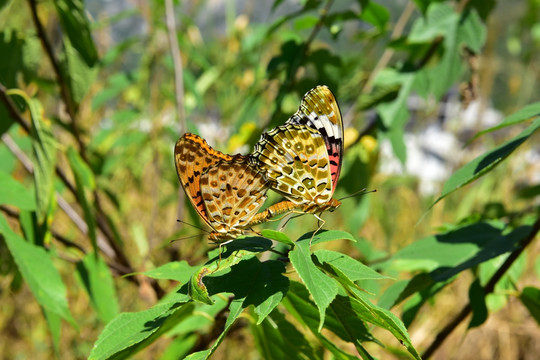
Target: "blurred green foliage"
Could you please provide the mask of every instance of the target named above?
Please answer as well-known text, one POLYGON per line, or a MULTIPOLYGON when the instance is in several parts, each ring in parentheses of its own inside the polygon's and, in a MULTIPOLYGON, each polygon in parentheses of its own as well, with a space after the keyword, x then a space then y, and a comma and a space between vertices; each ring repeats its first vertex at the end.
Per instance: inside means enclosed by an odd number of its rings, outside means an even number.
MULTIPOLYGON (((473 332, 491 326, 490 317, 505 323, 514 345, 538 337, 537 329, 515 332, 515 317, 528 324, 540 324, 539 269, 537 234, 540 228, 538 146, 540 75, 540 2, 536 1, 428 1, 391 2, 318 0, 258 2, 161 0, 141 3, 72 0, 18 1, 0 1, 0 298, 2 302, 0 353, 6 358, 125 358, 133 356, 150 359, 203 358, 365 358, 427 358, 435 351, 452 353, 437 340, 472 313, 466 340, 449 338, 465 359, 504 353, 525 359, 535 359, 534 346, 506 346, 488 333, 478 341, 473 332), (195 228, 205 224, 179 190, 173 155, 174 142, 186 131, 197 133, 220 151, 249 153, 262 132, 282 124, 297 109, 303 93, 320 84, 328 85, 340 104, 345 125, 345 155, 336 198, 346 197, 366 187, 378 192, 344 199, 341 209, 323 215, 325 230, 312 235, 319 223, 310 215, 294 218, 282 229, 285 219, 261 225, 263 237, 244 237, 209 252, 205 235, 195 228), (411 146, 412 136, 441 146, 448 133, 460 146, 419 160, 425 176, 382 170, 391 161, 384 149, 386 143, 404 168, 419 156, 411 146), (426 194, 421 191, 434 157, 450 172, 437 185, 438 192, 426 194), (501 121, 483 123, 485 114, 498 112, 510 115, 501 121), (473 114, 473 125, 465 121, 468 106, 482 109, 473 114), (518 314, 507 312, 512 299, 522 303, 518 314), (434 126, 445 132, 426 136, 434 126), (195 226, 177 225, 177 218, 195 226)), ((281 200, 276 194, 270 194, 267 205, 281 200)))

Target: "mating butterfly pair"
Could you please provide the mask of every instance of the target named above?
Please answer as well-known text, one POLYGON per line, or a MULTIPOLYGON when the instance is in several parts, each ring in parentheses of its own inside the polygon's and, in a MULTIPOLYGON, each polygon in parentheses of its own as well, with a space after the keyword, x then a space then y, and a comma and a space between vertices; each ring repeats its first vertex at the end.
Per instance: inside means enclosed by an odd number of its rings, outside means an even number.
POLYGON ((285 124, 263 134, 253 153, 247 156, 238 154, 233 156, 222 153, 210 147, 205 140, 196 135, 187 133, 178 140, 175 147, 175 160, 178 177, 186 194, 199 214, 214 231, 208 236, 211 241, 220 243, 249 232, 251 226, 267 221, 273 216, 292 211, 315 213, 337 208, 341 203, 332 197, 340 174, 343 149, 343 126, 340 110, 333 94, 326 86, 318 86, 304 95, 299 109, 285 124), (270 188, 288 199, 271 206, 261 213, 257 213, 267 198, 266 192, 270 188))

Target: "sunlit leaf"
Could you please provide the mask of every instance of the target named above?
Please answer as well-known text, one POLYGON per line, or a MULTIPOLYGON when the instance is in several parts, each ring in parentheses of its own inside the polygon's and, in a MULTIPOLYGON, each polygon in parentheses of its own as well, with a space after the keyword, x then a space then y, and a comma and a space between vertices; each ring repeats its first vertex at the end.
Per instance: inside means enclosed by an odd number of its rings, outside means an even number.
POLYGON ((454 191, 477 179, 489 171, 505 159, 518 147, 530 137, 540 126, 540 118, 536 118, 529 126, 518 135, 490 151, 479 156, 461 168, 454 172, 450 178, 445 183, 441 194, 431 206, 433 206, 442 199, 454 191))
POLYGON ((109 269, 103 259, 95 254, 91 253, 84 257, 82 261, 77 264, 77 271, 80 279, 91 301, 92 305, 98 314, 101 320, 106 323, 117 315, 119 311, 119 306, 113 279, 109 269))
POLYGON ((155 279, 161 279, 176 280, 182 284, 187 282, 190 278, 193 273, 196 269, 195 267, 191 267, 186 261, 173 261, 156 268, 143 272, 145 275, 155 279))
POLYGON ((296 241, 296 247, 288 254, 291 262, 295 269, 312 296, 319 310, 319 332, 323 325, 326 309, 338 293, 338 288, 336 283, 333 279, 317 268, 312 259, 309 244, 309 237, 296 241))
POLYGON ((331 305, 331 308, 338 317, 345 323, 357 318, 375 325, 391 332, 399 342, 403 344, 414 358, 421 360, 420 356, 412 344, 411 340, 402 322, 394 314, 389 311, 372 304, 370 301, 363 299, 361 294, 356 298, 350 297, 346 297, 338 295, 331 305))
POLYGON ((41 247, 31 244, 27 242, 12 230, 4 217, 0 214, 0 232, 3 236, 13 257, 18 268, 33 294, 38 303, 46 309, 75 325, 75 322, 70 313, 67 302, 66 289, 64 284, 48 253, 41 247))
POLYGON ((35 210, 36 206, 33 194, 20 183, 7 174, 0 171, 0 204, 5 204, 14 206, 19 208, 23 210, 35 210))
POLYGON ((128 358, 132 356, 155 341, 159 336, 167 331, 177 322, 186 317, 191 315, 193 308, 193 304, 177 303, 166 303, 159 304, 147 310, 131 313, 122 313, 109 322, 96 341, 88 359, 98 360, 99 359, 119 359, 128 358))

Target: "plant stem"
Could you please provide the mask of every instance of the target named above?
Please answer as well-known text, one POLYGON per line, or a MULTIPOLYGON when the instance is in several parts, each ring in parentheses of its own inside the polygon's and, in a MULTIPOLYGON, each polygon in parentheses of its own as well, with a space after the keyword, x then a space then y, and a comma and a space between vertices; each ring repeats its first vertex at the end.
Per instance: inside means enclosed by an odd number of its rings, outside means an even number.
MULTIPOLYGON (((533 241, 540 230, 540 218, 538 218, 531 228, 531 231, 528 236, 520 241, 517 250, 513 251, 490 279, 487 284, 483 287, 484 294, 487 295, 493 292, 496 284, 503 276, 522 253, 529 244, 533 241)), ((442 344, 453 331, 472 311, 471 304, 469 303, 462 308, 462 309, 436 336, 434 340, 426 350, 422 356, 423 360, 429 358, 442 344)))

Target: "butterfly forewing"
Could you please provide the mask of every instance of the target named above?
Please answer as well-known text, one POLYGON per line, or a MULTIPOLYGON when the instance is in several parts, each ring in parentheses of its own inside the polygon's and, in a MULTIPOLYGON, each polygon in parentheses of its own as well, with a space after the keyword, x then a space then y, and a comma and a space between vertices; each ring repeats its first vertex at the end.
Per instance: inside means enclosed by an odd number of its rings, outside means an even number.
POLYGON ((252 156, 252 160, 266 175, 274 190, 280 193, 291 201, 299 205, 314 204, 322 204, 330 200, 332 193, 332 183, 329 162, 324 140, 319 132, 309 127, 302 125, 284 125, 276 128, 262 135, 261 139, 255 146, 255 150, 252 156))
POLYGON ((224 161, 210 167, 201 177, 201 190, 204 202, 209 218, 213 220, 213 226, 216 231, 220 232, 231 231, 231 229, 240 229, 249 226, 250 221, 261 207, 266 199, 267 186, 265 180, 260 172, 252 165, 247 163, 244 158, 240 161, 224 161))
POLYGON ((296 113, 287 120, 286 124, 296 124, 308 126, 319 131, 323 138, 327 149, 332 179, 332 192, 336 188, 340 173, 342 161, 343 147, 343 126, 341 114, 338 104, 334 96, 327 86, 317 86, 304 95, 300 107, 296 113))
POLYGON ((223 160, 228 161, 232 159, 232 156, 222 153, 210 147, 204 139, 194 134, 186 133, 177 142, 175 148, 175 163, 178 176, 181 184, 187 196, 201 217, 211 226, 207 213, 206 213, 200 187, 200 177, 209 167, 223 160))

